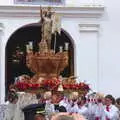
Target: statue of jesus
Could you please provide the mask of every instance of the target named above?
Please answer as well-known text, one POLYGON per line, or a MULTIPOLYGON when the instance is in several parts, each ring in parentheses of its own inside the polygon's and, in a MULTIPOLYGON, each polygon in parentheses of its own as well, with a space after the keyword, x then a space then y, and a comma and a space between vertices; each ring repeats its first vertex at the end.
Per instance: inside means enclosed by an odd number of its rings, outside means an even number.
POLYGON ((51 42, 52 28, 52 19, 51 18, 53 14, 50 10, 49 8, 46 12, 46 10, 43 11, 41 8, 41 19, 42 33, 42 40, 45 41, 46 41, 48 48, 49 51, 51 48, 51 42))

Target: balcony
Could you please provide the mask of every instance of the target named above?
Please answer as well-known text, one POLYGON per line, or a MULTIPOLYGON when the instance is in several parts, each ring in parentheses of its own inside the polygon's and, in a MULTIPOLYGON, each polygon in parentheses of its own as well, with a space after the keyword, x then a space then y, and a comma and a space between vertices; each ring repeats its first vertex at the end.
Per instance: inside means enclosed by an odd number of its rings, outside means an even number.
POLYGON ((21 4, 34 5, 64 5, 65 4, 65 0, 14 0, 14 4, 21 4))

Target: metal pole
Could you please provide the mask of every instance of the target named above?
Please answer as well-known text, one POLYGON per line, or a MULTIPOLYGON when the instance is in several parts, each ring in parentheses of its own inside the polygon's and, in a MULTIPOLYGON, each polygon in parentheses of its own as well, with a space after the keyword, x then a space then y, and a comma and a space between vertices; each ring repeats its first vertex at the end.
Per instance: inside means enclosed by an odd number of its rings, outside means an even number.
POLYGON ((56 42, 56 32, 55 30, 55 35, 54 46, 54 52, 55 54, 56 42))

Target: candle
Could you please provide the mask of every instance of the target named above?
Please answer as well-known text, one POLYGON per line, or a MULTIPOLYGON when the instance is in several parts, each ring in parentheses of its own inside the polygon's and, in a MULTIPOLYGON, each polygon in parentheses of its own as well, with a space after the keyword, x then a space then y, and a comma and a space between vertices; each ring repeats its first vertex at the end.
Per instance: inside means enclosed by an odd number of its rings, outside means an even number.
POLYGON ((26 52, 29 53, 30 51, 29 45, 27 43, 26 48, 26 52))
POLYGON ((18 77, 16 77, 14 78, 15 82, 14 81, 15 85, 18 81, 19 83, 19 81, 18 77))
POLYGON ((69 47, 69 43, 67 41, 65 44, 65 50, 67 51, 69 47))
POLYGON ((63 52, 63 47, 61 45, 59 48, 60 53, 61 52, 63 52))
POLYGON ((29 49, 32 50, 33 50, 33 42, 31 40, 29 43, 29 49))

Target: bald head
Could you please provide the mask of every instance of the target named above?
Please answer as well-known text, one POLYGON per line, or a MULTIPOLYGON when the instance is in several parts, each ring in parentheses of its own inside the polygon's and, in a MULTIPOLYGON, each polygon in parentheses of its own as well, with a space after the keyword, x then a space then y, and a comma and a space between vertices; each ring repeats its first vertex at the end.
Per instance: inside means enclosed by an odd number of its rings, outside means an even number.
POLYGON ((59 113, 54 115, 54 117, 53 115, 51 120, 84 120, 86 119, 82 116, 78 114, 74 113, 70 115, 69 113, 66 113, 62 112, 64 113, 59 113))
POLYGON ((74 120, 74 118, 70 116, 64 115, 59 115, 57 119, 58 120, 74 120))

